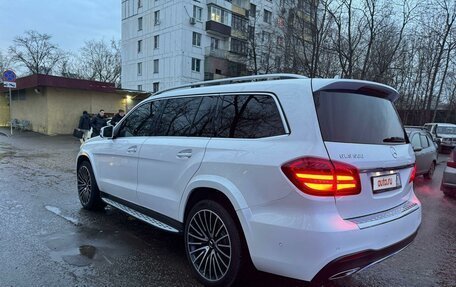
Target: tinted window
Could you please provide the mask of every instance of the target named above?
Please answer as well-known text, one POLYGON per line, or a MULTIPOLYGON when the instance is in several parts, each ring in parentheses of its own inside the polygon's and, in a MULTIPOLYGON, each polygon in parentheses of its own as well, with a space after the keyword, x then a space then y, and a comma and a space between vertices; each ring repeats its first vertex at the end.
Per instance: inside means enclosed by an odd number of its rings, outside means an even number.
POLYGON ((159 123, 157 126, 157 130, 155 135, 160 136, 189 136, 192 132, 196 133, 195 129, 193 129, 193 122, 196 116, 197 116, 198 110, 202 101, 203 97, 185 97, 187 98, 168 99, 164 105, 163 112, 159 123))
POLYGON ((421 145, 420 136, 417 134, 416 134, 412 137, 411 142, 412 146, 415 148, 419 148, 423 147, 421 145))
POLYGON ((428 140, 428 139, 426 135, 422 135, 422 133, 420 136, 421 140, 421 146, 424 148, 428 148, 430 146, 428 140))
POLYGON ((370 96, 358 94, 328 91, 317 93, 314 97, 322 135, 325 141, 350 143, 377 144, 405 143, 405 135, 400 121, 396 111, 392 103, 386 99, 370 96))
POLYGON ((263 95, 239 95, 237 96, 224 96, 220 98, 222 100, 219 124, 217 130, 217 137, 242 138, 259 138, 280 135, 285 133, 281 117, 274 100, 271 96, 263 95))
POLYGON ((212 97, 203 97, 202 102, 201 102, 197 113, 193 121, 193 124, 188 136, 203 137, 208 137, 213 136, 214 132, 212 118, 213 120, 213 116, 216 102, 216 98, 212 97))
POLYGON ((116 137, 149 136, 153 129, 158 109, 159 102, 149 102, 144 104, 137 108, 131 113, 128 116, 123 122, 121 127, 116 137))

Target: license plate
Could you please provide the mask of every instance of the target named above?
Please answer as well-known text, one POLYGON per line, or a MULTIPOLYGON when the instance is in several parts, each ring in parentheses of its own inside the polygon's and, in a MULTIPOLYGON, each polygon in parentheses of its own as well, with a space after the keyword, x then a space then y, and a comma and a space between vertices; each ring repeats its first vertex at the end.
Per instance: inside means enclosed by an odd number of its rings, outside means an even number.
POLYGON ((395 173, 395 174, 386 175, 384 176, 372 177, 372 181, 373 191, 374 193, 378 193, 385 192, 391 190, 397 189, 401 187, 401 183, 399 174, 395 173))

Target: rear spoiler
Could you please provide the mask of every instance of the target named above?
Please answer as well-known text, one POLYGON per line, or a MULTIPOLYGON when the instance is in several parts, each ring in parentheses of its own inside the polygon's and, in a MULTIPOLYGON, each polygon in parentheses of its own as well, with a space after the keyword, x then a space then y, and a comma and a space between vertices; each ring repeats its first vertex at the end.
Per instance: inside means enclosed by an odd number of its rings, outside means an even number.
POLYGON ((399 97, 399 93, 393 88, 389 86, 382 84, 373 82, 357 80, 335 79, 313 79, 311 80, 313 92, 333 90, 346 90, 353 91, 369 95, 389 99, 391 102, 395 102, 399 97))

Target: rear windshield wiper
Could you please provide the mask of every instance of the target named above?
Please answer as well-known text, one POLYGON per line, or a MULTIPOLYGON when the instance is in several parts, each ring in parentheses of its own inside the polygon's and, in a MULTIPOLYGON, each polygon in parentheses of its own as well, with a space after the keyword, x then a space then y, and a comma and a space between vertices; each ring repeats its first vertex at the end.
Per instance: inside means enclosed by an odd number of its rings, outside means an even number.
POLYGON ((405 139, 402 137, 391 137, 383 139, 383 142, 400 143, 405 143, 405 139))

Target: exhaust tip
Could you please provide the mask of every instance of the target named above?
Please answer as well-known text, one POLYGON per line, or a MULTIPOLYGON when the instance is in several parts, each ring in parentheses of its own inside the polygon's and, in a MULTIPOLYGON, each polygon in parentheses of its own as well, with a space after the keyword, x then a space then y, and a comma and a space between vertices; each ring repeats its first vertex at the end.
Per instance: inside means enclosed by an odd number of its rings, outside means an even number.
POLYGON ((357 272, 362 268, 358 267, 356 268, 355 268, 343 271, 335 274, 330 277, 329 276, 329 280, 333 280, 342 278, 348 276, 352 275, 357 272))

